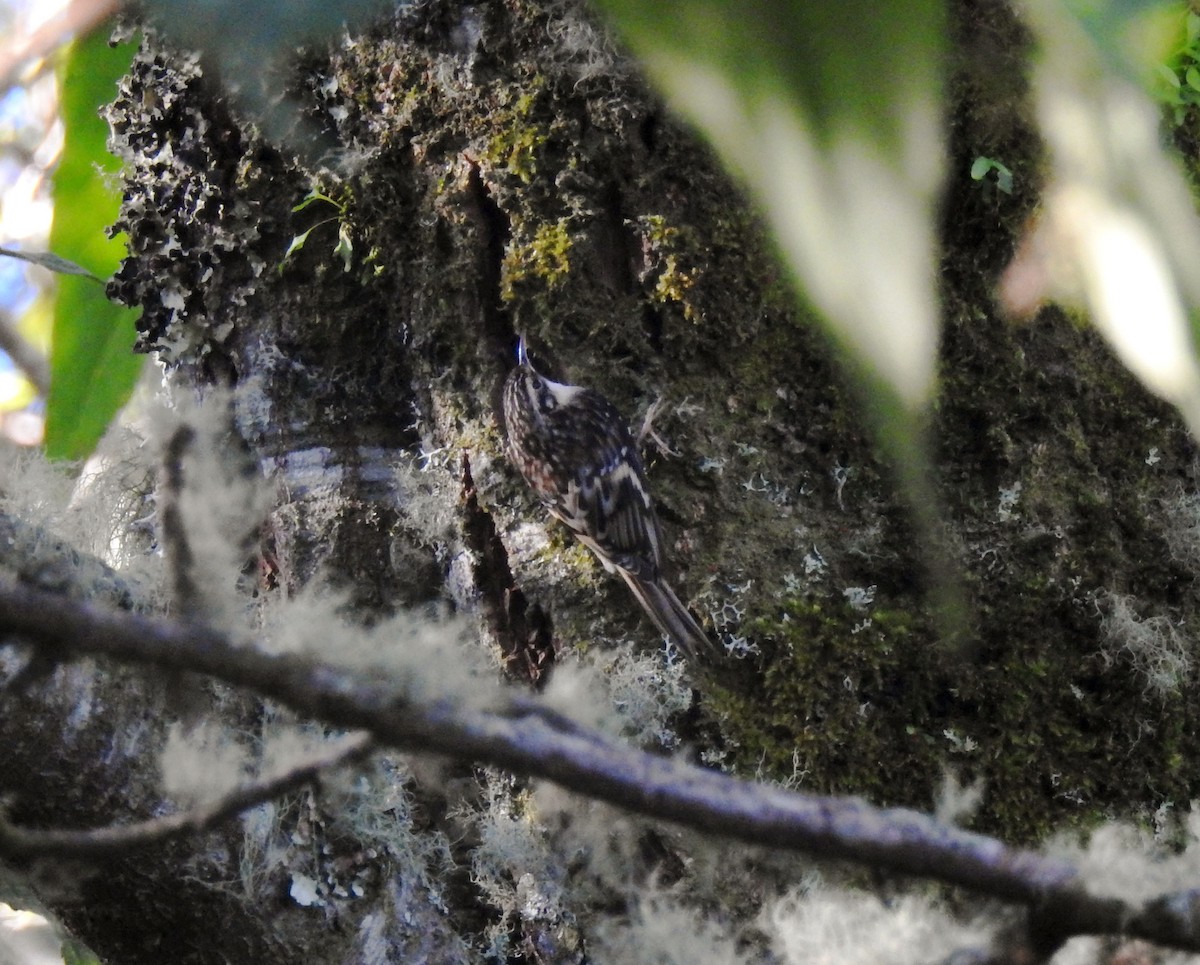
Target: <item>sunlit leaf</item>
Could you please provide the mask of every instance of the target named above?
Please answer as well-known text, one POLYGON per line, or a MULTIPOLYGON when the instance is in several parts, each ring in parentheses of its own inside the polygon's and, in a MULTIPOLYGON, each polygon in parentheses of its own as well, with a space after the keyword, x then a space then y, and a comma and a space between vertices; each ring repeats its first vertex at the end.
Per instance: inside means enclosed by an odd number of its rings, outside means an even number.
MULTIPOLYGON (((114 172, 119 163, 106 152, 107 127, 97 110, 114 97, 116 81, 128 69, 134 50, 132 45, 109 47, 104 31, 96 31, 72 45, 60 70, 65 147, 54 177, 55 210, 49 246, 59 256, 84 267, 88 272, 103 278, 116 270, 125 248, 119 240, 106 238, 106 230, 116 219, 120 198, 101 171, 114 172)), ((135 313, 111 303, 92 278, 65 274, 58 283, 51 353, 51 388, 47 403, 45 446, 54 458, 78 458, 89 454, 122 404, 129 398, 143 361, 133 353, 135 313)))

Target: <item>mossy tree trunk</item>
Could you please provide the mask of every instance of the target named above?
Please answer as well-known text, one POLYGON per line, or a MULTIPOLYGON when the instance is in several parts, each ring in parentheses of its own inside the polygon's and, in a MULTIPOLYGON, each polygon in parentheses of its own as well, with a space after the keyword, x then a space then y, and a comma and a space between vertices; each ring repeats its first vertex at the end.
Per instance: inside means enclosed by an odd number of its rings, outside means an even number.
MULTIPOLYGON (((988 783, 979 827, 1026 840, 1059 825, 1196 795, 1195 672, 1185 669, 1169 688, 1147 682, 1145 660, 1108 618, 1117 597, 1141 620, 1165 616, 1186 633, 1200 617, 1183 528, 1195 452, 1171 413, 1145 396, 1089 333, 1053 311, 1022 330, 999 320, 989 290, 1036 195, 1037 154, 1020 81, 1028 42, 1004 5, 959 3, 950 146, 954 160, 944 208, 946 339, 933 437, 948 533, 971 598, 974 640, 954 651, 937 641, 907 520, 814 322, 795 310, 754 215, 705 147, 666 113, 626 60, 573 4, 421 4, 327 54, 309 53, 296 66, 293 93, 323 140, 325 166, 260 142, 193 62, 149 41, 111 111, 115 148, 128 162, 122 223, 132 250, 111 291, 142 310, 141 347, 165 360, 177 385, 233 390, 233 426, 278 495, 259 547, 271 573, 259 593, 296 593, 317 583, 341 589, 354 621, 445 601, 472 618, 514 678, 538 681, 566 651, 659 643, 627 592, 540 511, 503 458, 496 402, 518 330, 531 334, 568 379, 600 389, 636 424, 658 402, 646 456, 680 591, 733 654, 725 665, 694 674, 695 704, 679 731, 741 772, 800 777, 804 789, 863 794, 878 802, 928 807, 947 766, 988 783), (974 155, 998 156, 1016 173, 1017 194, 988 193, 967 175, 974 155), (330 199, 292 210, 314 188, 330 199), (284 258, 292 239, 311 228, 303 247, 284 258)), ((285 868, 252 895, 213 884, 237 879, 245 845, 232 831, 138 858, 80 884, 86 901, 62 903, 69 921, 103 953, 118 961, 361 961, 369 948, 405 961, 459 961, 496 916, 468 875, 469 839, 443 868, 439 890, 418 886, 378 855, 367 894, 304 908, 291 897, 285 868)), ((25 695, 0 728, 11 755, 0 791, 37 787, 17 798, 14 818, 40 824, 92 824, 155 809, 160 722, 144 723, 163 698, 136 678, 105 669, 63 670, 25 695), (76 709, 86 687, 105 698, 81 726, 76 709), (138 754, 113 753, 133 733, 138 754)), ((426 785, 420 807, 430 828, 447 828, 448 792, 426 785)), ((587 944, 586 918, 566 948, 556 944, 549 960, 567 960, 587 944)), ((315 838, 343 854, 354 844, 315 838)))

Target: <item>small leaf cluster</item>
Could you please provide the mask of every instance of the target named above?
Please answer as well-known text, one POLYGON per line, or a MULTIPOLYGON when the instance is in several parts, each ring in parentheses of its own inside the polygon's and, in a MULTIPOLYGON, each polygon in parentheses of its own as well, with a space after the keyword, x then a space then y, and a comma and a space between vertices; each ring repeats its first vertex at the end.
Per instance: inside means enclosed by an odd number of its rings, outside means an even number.
POLYGON ((1155 93, 1159 100, 1173 109, 1175 125, 1181 125, 1188 107, 1200 104, 1200 15, 1190 10, 1184 16, 1183 33, 1178 47, 1167 63, 1159 64, 1155 93))
POLYGON ((973 180, 980 182, 986 187, 992 186, 996 189, 1006 194, 1011 194, 1013 190, 1013 173, 1008 167, 998 160, 983 155, 975 157, 970 170, 970 175, 973 180))
POLYGON ((335 214, 320 221, 293 237, 278 267, 281 272, 292 255, 303 248, 310 234, 317 229, 333 222, 338 223, 337 241, 333 249, 333 255, 342 259, 343 271, 350 271, 353 259, 353 244, 347 219, 347 205, 332 198, 314 187, 302 200, 292 208, 293 213, 299 213, 318 201, 334 206, 335 214))

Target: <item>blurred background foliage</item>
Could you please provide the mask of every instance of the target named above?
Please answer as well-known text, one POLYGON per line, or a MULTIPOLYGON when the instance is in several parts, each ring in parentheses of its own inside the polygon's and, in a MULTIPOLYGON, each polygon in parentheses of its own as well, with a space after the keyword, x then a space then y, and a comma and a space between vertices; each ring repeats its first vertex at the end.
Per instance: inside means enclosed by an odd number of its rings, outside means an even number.
MULTIPOLYGON (((136 48, 132 45, 110 46, 108 29, 96 29, 69 7, 55 13, 53 6, 13 2, 3 9, 9 43, 0 52, 0 75, 4 81, 0 134, 0 244, 7 257, 0 258, 0 410, 5 436, 26 445, 43 441, 53 458, 86 457, 132 389, 143 360, 132 354, 135 314, 105 298, 103 279, 116 269, 125 249, 120 239, 107 237, 120 203, 115 176, 120 163, 106 151, 108 128, 98 111, 111 100, 136 48)), ((96 7, 93 16, 100 19, 111 10, 96 7)))

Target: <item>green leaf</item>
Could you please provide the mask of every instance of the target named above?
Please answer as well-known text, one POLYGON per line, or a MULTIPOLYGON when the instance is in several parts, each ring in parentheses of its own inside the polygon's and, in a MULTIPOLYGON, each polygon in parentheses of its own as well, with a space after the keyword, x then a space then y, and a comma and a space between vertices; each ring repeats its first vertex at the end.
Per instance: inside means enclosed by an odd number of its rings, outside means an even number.
POLYGON ((353 245, 348 226, 344 221, 339 224, 338 241, 333 254, 340 256, 343 261, 343 271, 346 272, 350 271, 353 257, 353 245))
POLYGON ((325 202, 337 208, 339 212, 344 211, 344 206, 316 189, 313 189, 298 203, 292 209, 293 212, 299 212, 305 209, 312 204, 318 201, 325 202))
POLYGON ((975 158, 971 168, 970 174, 973 180, 980 181, 984 180, 991 171, 995 173, 994 183, 999 190, 1007 194, 1011 194, 1013 187, 1013 176, 1011 170, 1004 164, 994 159, 982 156, 975 158))
POLYGON ((1181 86, 1180 80, 1176 72, 1169 66, 1165 64, 1158 64, 1155 68, 1157 78, 1165 85, 1166 91, 1178 90, 1181 86))
POLYGON ((88 948, 76 940, 68 939, 61 944, 61 952, 63 965, 102 965, 101 960, 88 948))
POLYGON ((316 225, 293 237, 281 260, 279 268, 281 272, 284 266, 293 254, 302 249, 312 231, 321 225, 316 225))
MULTIPOLYGON (((77 264, 100 278, 113 274, 126 250, 122 241, 106 238, 106 231, 118 215, 120 196, 109 181, 120 164, 106 152, 107 126, 97 111, 114 97, 116 81, 128 70, 135 48, 132 44, 110 47, 102 29, 73 43, 60 69, 64 139, 62 157, 53 178, 55 207, 49 247, 59 256, 77 264)), ((51 458, 82 458, 91 452, 114 416, 132 392, 143 363, 133 352, 135 312, 111 303, 92 279, 77 275, 64 275, 58 282, 51 351, 51 389, 47 401, 45 447, 51 458)))

